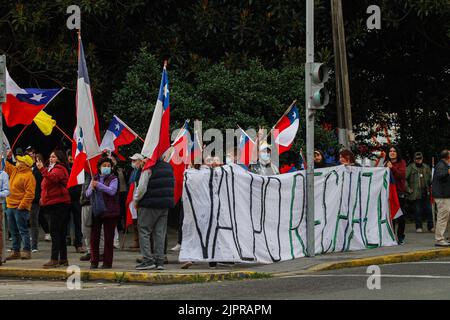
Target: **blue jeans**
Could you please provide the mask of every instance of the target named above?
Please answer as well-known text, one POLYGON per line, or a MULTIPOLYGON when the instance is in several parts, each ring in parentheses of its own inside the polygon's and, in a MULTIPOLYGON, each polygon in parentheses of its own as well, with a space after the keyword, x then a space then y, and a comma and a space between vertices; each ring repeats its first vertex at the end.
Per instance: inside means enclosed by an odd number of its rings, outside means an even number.
POLYGON ((434 227, 433 225, 433 221, 431 203, 429 198, 428 197, 424 199, 418 199, 413 202, 414 207, 415 219, 416 229, 421 228, 422 228, 422 219, 425 215, 425 217, 427 221, 427 229, 430 230, 434 227))
POLYGON ((21 210, 8 208, 6 212, 10 231, 12 238, 12 249, 16 252, 20 252, 21 246, 21 241, 23 244, 23 251, 30 251, 31 249, 30 235, 28 227, 28 221, 30 216, 30 212, 26 210, 21 210))

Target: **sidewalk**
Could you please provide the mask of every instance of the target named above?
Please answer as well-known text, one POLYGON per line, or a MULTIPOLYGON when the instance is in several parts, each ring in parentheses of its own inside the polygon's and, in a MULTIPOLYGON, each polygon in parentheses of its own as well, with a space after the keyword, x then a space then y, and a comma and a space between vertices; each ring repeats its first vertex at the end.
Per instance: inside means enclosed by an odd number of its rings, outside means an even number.
MULTIPOLYGON (((359 251, 318 255, 313 258, 301 258, 268 265, 246 264, 226 265, 218 264, 217 269, 210 269, 207 263, 196 263, 187 270, 181 269, 182 264, 178 260, 178 254, 169 252, 167 256, 169 261, 164 271, 141 272, 135 270, 136 260, 140 255, 138 251, 132 251, 127 249, 131 243, 132 235, 127 234, 124 250, 115 250, 114 257, 113 270, 89 270, 90 263, 79 261, 80 254, 75 252, 74 247, 68 247, 69 259, 69 264, 78 266, 81 270, 81 277, 85 280, 95 280, 129 282, 138 282, 160 284, 195 282, 273 277, 351 267, 390 263, 396 263, 404 261, 416 261, 435 258, 441 256, 450 256, 450 248, 439 248, 434 246, 434 234, 428 233, 416 234, 413 224, 407 226, 406 244, 402 246, 379 248, 359 251)), ((51 243, 42 241, 38 244, 40 252, 32 254, 32 260, 21 260, 7 261, 0 269, 0 277, 12 277, 42 279, 53 279, 58 280, 65 279, 69 276, 65 268, 52 269, 48 270, 42 269, 42 265, 49 260, 51 243)), ((175 230, 169 229, 169 239, 168 248, 175 246, 177 237, 175 230)), ((11 242, 6 242, 8 248, 11 242)))

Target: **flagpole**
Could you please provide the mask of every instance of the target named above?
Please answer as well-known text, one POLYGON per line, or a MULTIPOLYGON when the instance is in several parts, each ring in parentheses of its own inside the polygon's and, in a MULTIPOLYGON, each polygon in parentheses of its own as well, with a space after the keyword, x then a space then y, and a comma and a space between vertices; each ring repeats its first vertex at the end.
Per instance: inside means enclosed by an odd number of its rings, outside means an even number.
POLYGON ((12 152, 13 151, 16 144, 23 133, 28 127, 30 125, 26 125, 21 131, 13 143, 11 147, 12 152))
MULTIPOLYGON (((295 104, 296 104, 297 100, 294 100, 287 110, 285 112, 280 118, 277 122, 272 128, 266 136, 265 136, 261 139, 262 141, 267 139, 267 138, 272 132, 275 128, 282 120, 291 110, 295 104)), ((259 141, 258 143, 260 143, 259 141)))
POLYGON ((56 123, 55 126, 67 139, 73 143, 75 141, 71 138, 69 138, 71 137, 67 135, 69 134, 66 134, 56 123))

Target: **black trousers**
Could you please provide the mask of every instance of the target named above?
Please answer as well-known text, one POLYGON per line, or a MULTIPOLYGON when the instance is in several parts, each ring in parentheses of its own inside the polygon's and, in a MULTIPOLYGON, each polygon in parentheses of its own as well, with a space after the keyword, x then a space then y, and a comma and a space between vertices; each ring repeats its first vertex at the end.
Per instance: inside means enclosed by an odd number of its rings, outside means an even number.
POLYGON ((69 218, 72 218, 74 229, 75 239, 74 237, 73 245, 76 247, 82 247, 83 236, 82 232, 82 228, 81 221, 82 223, 81 214, 81 206, 79 201, 73 201, 70 206, 70 214, 68 218, 67 228, 68 228, 66 235, 70 238, 71 223, 71 219, 69 218))
POLYGON ((406 221, 405 223, 406 207, 406 199, 403 197, 399 197, 399 201, 401 209, 403 213, 403 215, 393 221, 394 233, 397 225, 397 229, 396 233, 398 240, 401 240, 405 238, 405 229, 406 221))
POLYGON ((52 240, 51 260, 67 260, 67 247, 66 243, 67 229, 67 224, 69 220, 70 214, 70 205, 66 204, 57 204, 44 207, 50 222, 50 232, 52 240))
POLYGON ((48 223, 47 218, 44 213, 44 209, 43 211, 40 207, 38 216, 39 224, 42 228, 45 234, 49 234, 50 232, 49 224, 48 223))

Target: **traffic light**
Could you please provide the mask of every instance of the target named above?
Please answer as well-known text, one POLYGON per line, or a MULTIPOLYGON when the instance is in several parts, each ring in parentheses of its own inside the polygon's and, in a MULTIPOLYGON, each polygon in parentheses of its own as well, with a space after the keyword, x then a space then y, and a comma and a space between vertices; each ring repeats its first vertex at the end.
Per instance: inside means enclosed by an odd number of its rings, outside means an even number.
POLYGON ((329 75, 329 69, 325 64, 321 63, 306 63, 306 73, 307 78, 306 81, 310 80, 310 86, 309 97, 310 103, 309 105, 311 109, 324 109, 329 102, 329 95, 328 91, 325 87, 325 83, 328 81, 329 75))
POLYGON ((2 103, 6 102, 6 56, 4 55, 0 55, 0 103, 2 103))

